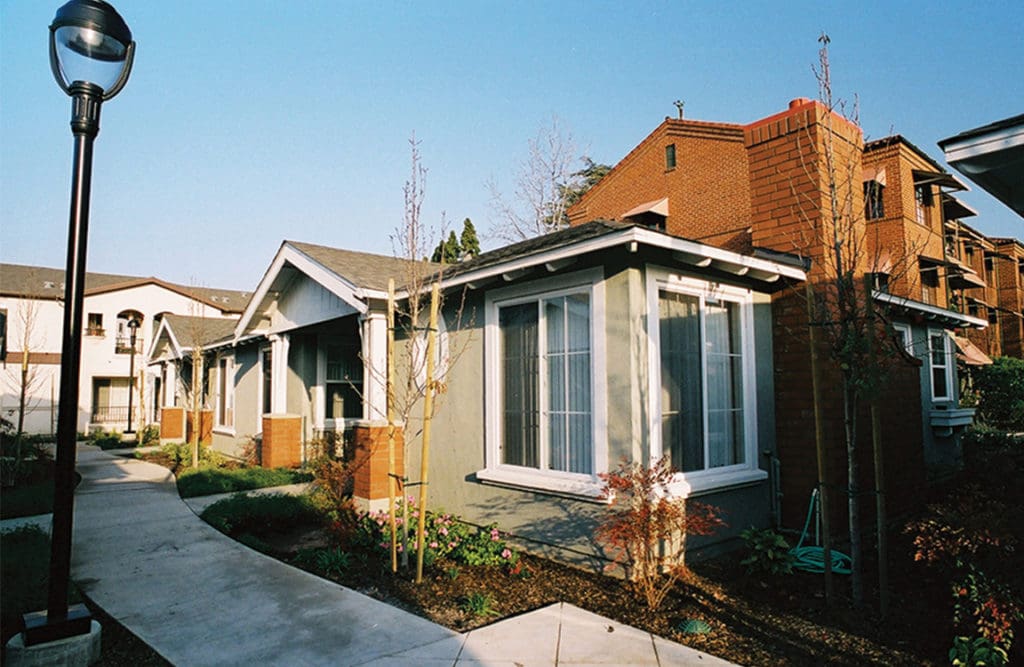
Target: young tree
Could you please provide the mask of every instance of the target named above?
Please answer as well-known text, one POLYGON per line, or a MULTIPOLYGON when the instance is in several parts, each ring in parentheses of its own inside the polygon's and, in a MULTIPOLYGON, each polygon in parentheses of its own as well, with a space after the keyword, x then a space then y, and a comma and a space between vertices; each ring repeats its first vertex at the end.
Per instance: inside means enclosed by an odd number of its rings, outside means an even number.
POLYGON ((38 324, 39 304, 33 299, 24 297, 19 300, 15 311, 16 325, 13 329, 18 331, 21 355, 17 370, 6 368, 5 384, 11 387, 18 397, 17 417, 15 435, 16 440, 15 465, 20 465, 22 456, 21 437, 24 432, 26 416, 39 401, 34 396, 44 379, 37 365, 32 363, 32 354, 45 346, 45 333, 38 324))
MULTIPOLYGON (((421 479, 413 483, 419 486, 419 511, 421 520, 417 536, 418 582, 422 576, 422 557, 423 521, 426 511, 430 423, 437 405, 433 397, 443 393, 450 370, 464 347, 454 350, 447 344, 451 337, 438 335, 439 324, 437 318, 444 319, 443 310, 442 274, 444 265, 418 259, 426 256, 425 250, 432 244, 432 231, 420 218, 425 189, 426 170, 421 163, 419 144, 414 135, 410 140, 411 154, 411 174, 404 187, 404 215, 402 225, 395 232, 392 238, 397 256, 405 260, 405 275, 401 277, 403 298, 388 300, 394 304, 394 312, 389 312, 390 334, 396 340, 389 342, 388 369, 388 416, 393 434, 396 423, 404 426, 406 444, 417 436, 421 443, 421 479), (410 428, 418 407, 423 411, 418 430, 410 428), (426 319, 424 308, 429 308, 430 320, 426 319)), ((456 303, 450 318, 454 329, 461 326, 463 317, 462 303, 456 303)), ((393 445, 389 442, 389 476, 394 479, 393 445)), ((390 512, 393 522, 395 509, 392 487, 389 503, 390 512)), ((403 566, 407 565, 409 548, 403 550, 403 566)), ((453 231, 448 240, 458 242, 453 231)), ((407 517, 402 526, 404 531, 409 524, 407 517)))
POLYGON ((491 205, 497 221, 491 228, 491 235, 502 241, 512 243, 568 227, 567 209, 575 202, 611 168, 606 165, 598 165, 588 158, 580 158, 576 142, 570 131, 562 129, 557 117, 553 117, 550 126, 542 127, 534 138, 530 139, 527 159, 519 164, 514 177, 515 188, 512 202, 507 201, 493 181, 488 184, 491 194, 491 205))

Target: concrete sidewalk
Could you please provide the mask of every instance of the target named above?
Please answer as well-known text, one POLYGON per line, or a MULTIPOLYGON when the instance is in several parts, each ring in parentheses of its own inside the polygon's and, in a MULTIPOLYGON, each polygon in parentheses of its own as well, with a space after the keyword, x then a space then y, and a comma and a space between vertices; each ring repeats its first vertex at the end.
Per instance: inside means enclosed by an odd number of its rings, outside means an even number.
POLYGON ((727 665, 732 664, 566 604, 557 604, 465 633, 458 633, 250 550, 208 526, 178 497, 172 475, 162 467, 137 460, 116 458, 93 447, 79 446, 78 469, 84 478, 77 491, 72 576, 92 600, 171 662, 177 665, 495 665, 727 665))

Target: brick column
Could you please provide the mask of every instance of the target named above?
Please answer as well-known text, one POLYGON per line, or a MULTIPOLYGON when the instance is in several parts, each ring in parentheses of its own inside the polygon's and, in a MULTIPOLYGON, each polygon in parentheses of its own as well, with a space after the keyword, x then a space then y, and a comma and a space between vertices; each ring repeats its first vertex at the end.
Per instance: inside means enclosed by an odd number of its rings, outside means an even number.
POLYGON ((172 442, 181 442, 185 440, 185 408, 178 406, 171 406, 161 408, 160 425, 160 438, 161 444, 172 442))
MULTIPOLYGON (((213 413, 213 409, 202 409, 200 416, 200 424, 199 439, 201 443, 208 445, 212 443, 213 413)), ((186 441, 191 442, 193 431, 193 412, 190 410, 186 412, 186 441)))
MULTIPOLYGON (((353 495, 355 502, 363 509, 374 510, 386 508, 388 499, 388 440, 389 428, 386 421, 360 421, 355 423, 353 430, 354 457, 350 464, 353 475, 354 486, 353 495)), ((400 476, 404 475, 404 439, 402 426, 395 426, 395 452, 396 474, 400 476)))
POLYGON ((300 415, 280 414, 265 414, 262 418, 262 445, 260 451, 260 465, 265 468, 288 467, 294 468, 302 465, 302 419, 300 415))

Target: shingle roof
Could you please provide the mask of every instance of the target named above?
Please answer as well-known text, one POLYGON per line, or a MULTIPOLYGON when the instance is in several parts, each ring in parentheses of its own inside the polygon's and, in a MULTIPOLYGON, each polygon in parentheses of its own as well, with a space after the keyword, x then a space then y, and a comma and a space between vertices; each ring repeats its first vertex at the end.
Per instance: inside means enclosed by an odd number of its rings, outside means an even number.
POLYGON ((294 241, 285 242, 321 264, 328 269, 352 283, 359 288, 381 291, 386 291, 389 279, 394 279, 397 287, 402 287, 408 280, 411 267, 419 267, 419 271, 425 267, 429 270, 441 269, 441 265, 429 262, 414 262, 406 259, 329 247, 294 241))
MULTIPOLYGON (((227 313, 240 313, 244 308, 251 294, 241 291, 179 285, 153 277, 145 277, 87 272, 85 290, 86 295, 152 283, 197 299, 227 313)), ((0 295, 46 299, 63 299, 65 272, 61 269, 24 265, 0 263, 0 295)))
POLYGON ((234 329, 238 322, 238 318, 213 318, 165 314, 163 320, 173 333, 179 344, 189 349, 198 342, 201 346, 206 347, 222 341, 227 342, 233 338, 234 329))
POLYGON ((597 220, 529 239, 484 253, 475 258, 448 267, 445 272, 445 277, 450 278, 467 272, 484 268, 547 250, 562 247, 638 226, 634 223, 602 220, 597 220))

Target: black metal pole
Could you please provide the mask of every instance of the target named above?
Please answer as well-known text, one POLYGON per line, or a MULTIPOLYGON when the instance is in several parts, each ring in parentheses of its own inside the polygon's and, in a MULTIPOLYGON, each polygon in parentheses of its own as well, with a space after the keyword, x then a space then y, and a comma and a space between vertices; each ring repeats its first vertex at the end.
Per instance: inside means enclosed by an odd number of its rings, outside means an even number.
MULTIPOLYGON (((71 554, 74 476, 76 454, 81 350, 82 316, 85 282, 93 141, 98 133, 103 90, 94 84, 75 82, 70 87, 73 110, 71 124, 74 140, 74 149, 65 288, 57 435, 57 447, 54 481, 54 501, 48 601, 46 620, 47 630, 36 633, 36 641, 45 641, 88 632, 91 622, 87 614, 83 621, 80 613, 69 616, 68 601, 71 554)), ((26 627, 26 644, 33 629, 26 627)))

